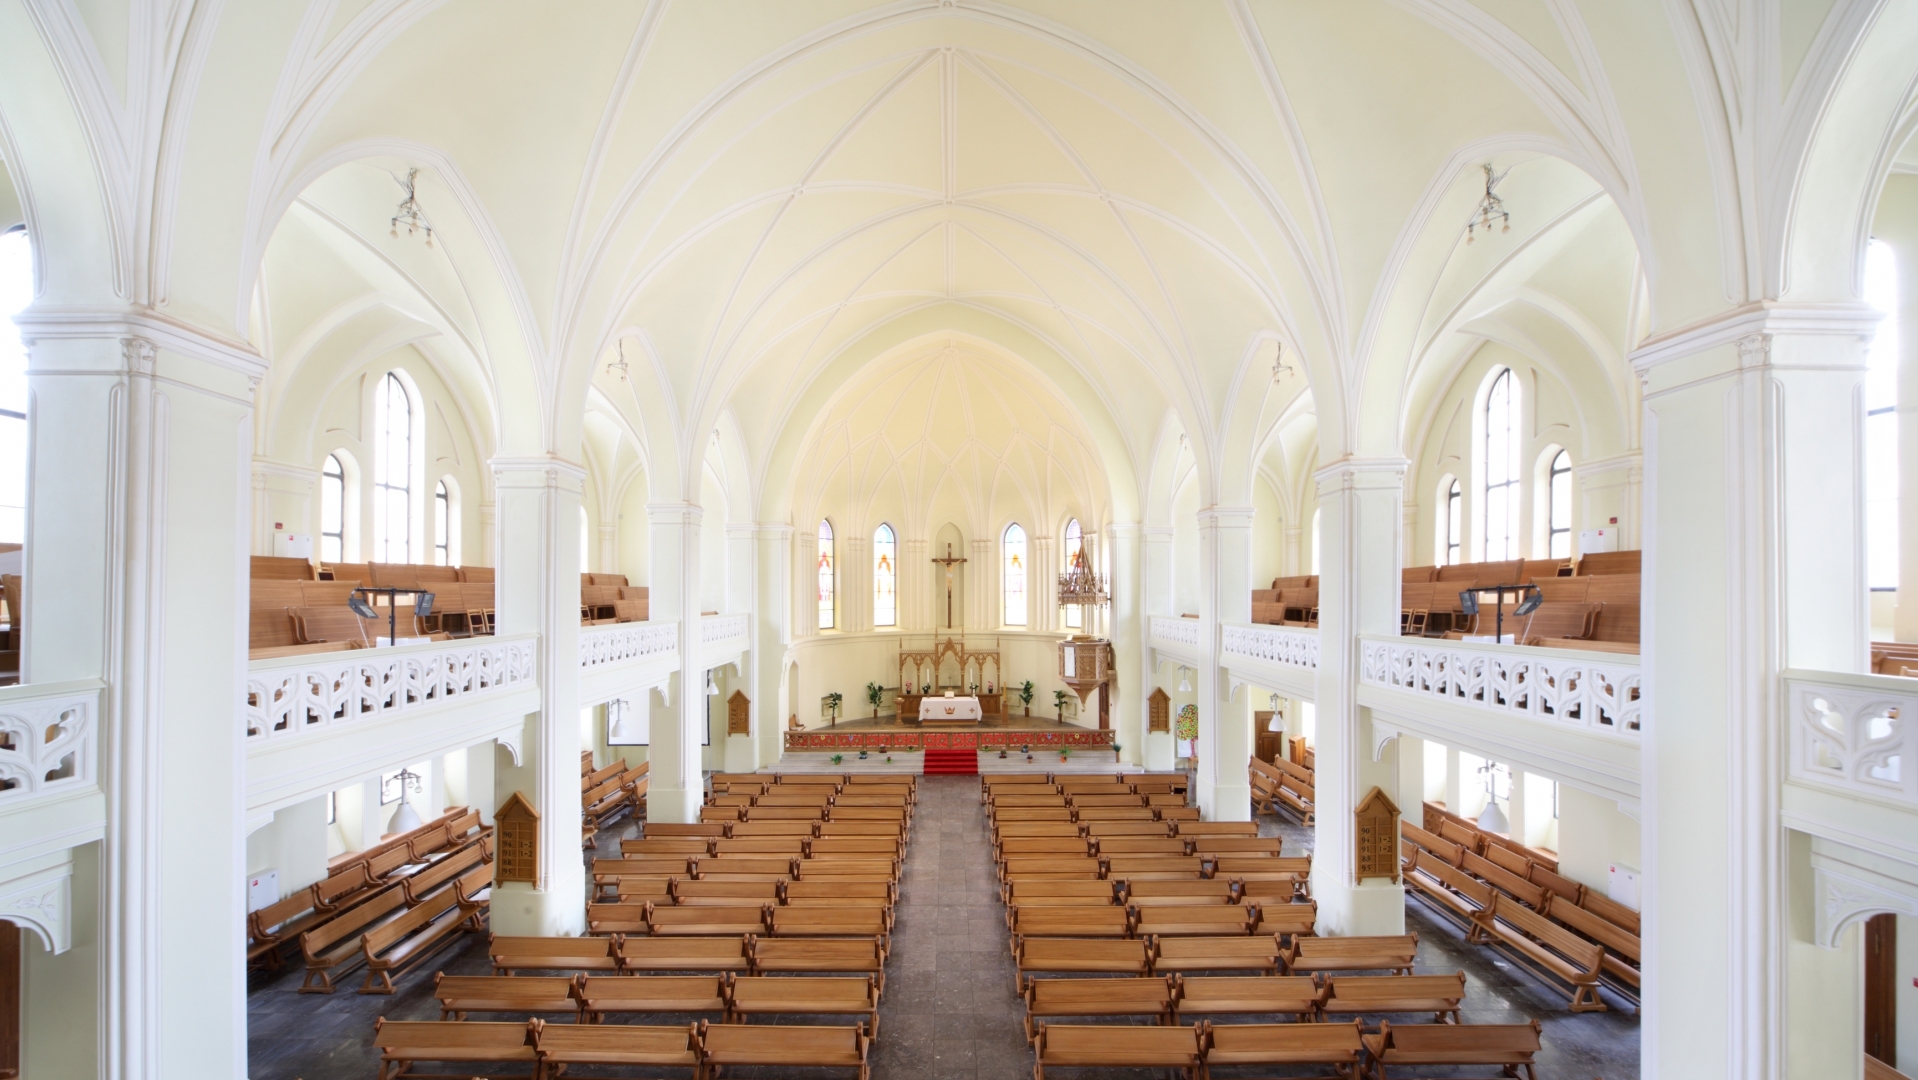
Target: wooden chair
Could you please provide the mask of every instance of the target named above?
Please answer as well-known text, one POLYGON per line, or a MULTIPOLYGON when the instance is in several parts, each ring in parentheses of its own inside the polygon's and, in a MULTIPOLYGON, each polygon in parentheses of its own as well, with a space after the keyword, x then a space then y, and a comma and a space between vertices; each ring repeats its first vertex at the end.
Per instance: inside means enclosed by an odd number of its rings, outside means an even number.
POLYGON ((1242 936, 1204 936, 1153 938, 1154 954, 1153 972, 1158 973, 1180 973, 1200 971, 1259 971, 1277 974, 1281 960, 1281 950, 1276 935, 1253 934, 1242 936))
POLYGON ((1288 971, 1295 975, 1317 972, 1389 971, 1410 975, 1416 954, 1418 934, 1412 933, 1401 936, 1364 936, 1328 938, 1300 936, 1294 938, 1282 957, 1288 971))
POLYGON ((1392 1066, 1499 1065, 1504 1075, 1536 1080, 1534 1058, 1541 1046, 1539 1021, 1534 1020, 1525 1025, 1461 1025, 1457 1024, 1395 1025, 1383 1020, 1378 1034, 1364 1036, 1366 1048, 1374 1063, 1374 1077, 1386 1080, 1392 1066))
POLYGON ((580 976, 574 992, 580 1012, 580 1023, 603 1024, 610 1014, 656 1014, 675 1013, 724 1015, 726 1011, 722 975, 675 976, 648 974, 643 977, 607 976, 580 976))
POLYGON ((1465 974, 1461 971, 1453 975, 1339 976, 1327 980, 1327 994, 1320 1007, 1321 1015, 1369 1016, 1380 1013, 1431 1013, 1435 1022, 1461 1023, 1459 1011, 1466 989, 1465 974))
POLYGON ((1043 1080, 1047 1067, 1172 1069, 1191 1080, 1197 1079, 1205 1038, 1202 1027, 1158 1026, 1066 1025, 1041 1022, 1033 1038, 1036 1058, 1034 1080, 1043 1080))
POLYGON ((436 971, 434 995, 441 1003, 441 1020, 465 1021, 470 1013, 562 1014, 578 1018, 581 1005, 574 994, 582 977, 534 977, 454 976, 436 971))
POLYGON ((1176 996, 1172 977, 1140 977, 1117 979, 1035 979, 1024 987, 1023 995, 1027 1011, 1025 1023, 1028 1042, 1034 1039, 1034 1020, 1040 1018, 1075 1017, 1150 1016, 1159 1024, 1173 1023, 1173 1007, 1176 996))
POLYGON ((1016 991, 1023 993, 1025 986, 1038 974, 1113 974, 1145 976, 1151 973, 1153 954, 1151 943, 1143 939, 1123 939, 1031 938, 1015 936, 1013 940, 1016 991))
POLYGON ((1157 937, 1249 935, 1259 932, 1261 908, 1257 904, 1247 905, 1212 904, 1133 907, 1134 932, 1157 937))
POLYGON ((1507 947, 1519 962, 1536 974, 1556 976, 1574 988, 1568 1007, 1573 1012, 1604 1011, 1607 1007, 1597 994, 1598 976, 1603 967, 1604 949, 1512 900, 1508 895, 1495 892, 1492 905, 1477 915, 1476 920, 1486 936, 1507 947))
POLYGON ((652 936, 685 936, 708 937, 767 933, 769 929, 771 904, 722 906, 710 905, 663 906, 649 901, 645 906, 645 916, 652 936))
POLYGON ((1174 1007, 1176 1016, 1181 1019, 1189 1015, 1245 1014, 1290 1014, 1301 1022, 1314 1017, 1325 994, 1324 982, 1316 978, 1280 976, 1247 977, 1233 976, 1194 976, 1172 975, 1176 989, 1174 1007))
POLYGON ((536 1019, 531 1022, 539 1080, 557 1080, 562 1074, 570 1080, 596 1080, 600 1078, 630 1076, 633 1067, 687 1069, 696 1080, 704 1075, 703 1048, 697 1023, 681 1027, 656 1027, 621 1025, 551 1025, 536 1019))
POLYGON ((811 1027, 789 1025, 765 1026, 738 1024, 709 1025, 702 1021, 700 1031, 705 1063, 712 1074, 728 1066, 754 1066, 846 1068, 856 1070, 858 1080, 870 1080, 868 1056, 872 1036, 866 1025, 811 1027))
POLYGON ((380 1052, 379 1080, 405 1080, 412 1077, 487 1075, 493 1077, 536 1075, 537 1059, 532 1040, 532 1025, 527 1023, 433 1021, 395 1022, 382 1017, 376 1019, 373 1044, 380 1052), (484 1065, 485 1069, 461 1068, 451 1072, 419 1072, 415 1067, 424 1063, 465 1066, 484 1065), (513 1068, 523 1065, 526 1071, 501 1072, 489 1066, 503 1065, 513 1068))
POLYGON ((622 940, 618 953, 622 971, 632 973, 677 972, 737 972, 750 970, 751 962, 746 949, 746 938, 742 935, 719 937, 633 937, 622 940))
POLYGON ((1345 1023, 1299 1023, 1231 1025, 1206 1025, 1204 1034, 1205 1076, 1209 1077, 1211 1066, 1288 1066, 1287 1076, 1307 1075, 1291 1071, 1301 1066, 1321 1065, 1330 1067, 1332 1076, 1358 1078, 1366 1055, 1359 1022, 1345 1023))
POLYGON ((748 935, 746 945, 753 974, 799 973, 872 974, 882 992, 885 984, 884 966, 886 953, 883 939, 877 936, 866 939, 852 938, 763 938, 748 935))
POLYGON ((503 976, 526 970, 549 970, 618 972, 621 968, 620 947, 623 937, 538 937, 493 935, 489 948, 494 974, 503 976))
POLYGON ((877 980, 873 975, 857 978, 831 977, 811 977, 800 979, 748 976, 726 976, 725 992, 729 1020, 745 1023, 754 1015, 847 1015, 864 1016, 868 1031, 876 1038, 879 1024, 877 980))
POLYGON ((363 994, 392 994, 396 988, 392 978, 410 971, 452 942, 460 931, 479 932, 478 906, 465 901, 456 890, 449 888, 433 895, 398 918, 369 931, 361 939, 366 975, 359 992, 363 994))

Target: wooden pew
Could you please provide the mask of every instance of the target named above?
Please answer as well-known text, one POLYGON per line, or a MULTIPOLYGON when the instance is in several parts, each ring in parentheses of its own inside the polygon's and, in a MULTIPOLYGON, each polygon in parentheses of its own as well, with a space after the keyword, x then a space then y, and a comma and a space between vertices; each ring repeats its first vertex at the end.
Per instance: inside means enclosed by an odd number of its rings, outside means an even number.
POLYGON ((1476 943, 1481 940, 1482 930, 1477 921, 1479 913, 1491 905, 1493 892, 1490 886, 1454 867, 1425 850, 1416 850, 1412 864, 1402 874, 1406 885, 1435 903, 1449 909, 1468 922, 1470 929, 1468 940, 1476 943))
POLYGON ((1137 880, 1156 879, 1196 879, 1206 877, 1209 863, 1197 856, 1138 856, 1122 855, 1106 859, 1107 876, 1137 880))
POLYGON ((872 1037, 866 1025, 811 1027, 791 1025, 763 1026, 740 1024, 709 1025, 702 1021, 700 1027, 705 1063, 712 1074, 728 1066, 755 1066, 848 1068, 856 1070, 858 1080, 870 1079, 868 1056, 872 1037))
POLYGON ((1238 882, 1215 878, 1195 880, 1120 879, 1123 895, 1123 902, 1136 908, 1146 908, 1163 906, 1230 905, 1236 904, 1240 898, 1238 882))
POLYGON ((644 906, 640 903, 591 903, 587 909, 587 921, 588 933, 595 936, 616 935, 645 935, 651 932, 645 918, 644 906))
POLYGON ((1477 915, 1476 920, 1485 935, 1508 947, 1520 962, 1537 973, 1555 975, 1574 988, 1568 1007, 1573 1012, 1604 1011, 1607 1007, 1597 995, 1598 976, 1603 967, 1604 949, 1514 901, 1507 895, 1495 893, 1492 905, 1477 915))
POLYGON ((609 937, 550 937, 504 936, 495 934, 491 939, 489 953, 495 974, 502 976, 525 970, 603 971, 614 972, 621 970, 620 947, 623 938, 617 935, 609 937))
POLYGON ((1160 1068, 1177 1070, 1187 1078, 1197 1078, 1204 1042, 1203 1027, 1159 1026, 1066 1025, 1041 1022, 1033 1039, 1036 1059, 1034 1080, 1044 1080, 1046 1067, 1085 1067, 1160 1068))
POLYGON ((366 901, 301 935, 300 940, 305 962, 305 975, 299 991, 303 993, 333 993, 338 977, 349 973, 365 961, 360 940, 364 933, 400 916, 404 911, 405 893, 397 887, 390 887, 366 901))
POLYGON ((1025 877, 1055 877, 1093 879, 1101 877, 1104 865, 1101 860, 1089 856, 1081 858, 1038 857, 1024 858, 1009 858, 1002 861, 999 867, 999 875, 1002 882, 1025 877))
POLYGON ((1282 839, 1278 837, 1267 838, 1238 836, 1207 836, 1187 837, 1182 832, 1181 839, 1189 839, 1194 853, 1203 856, 1224 856, 1241 857, 1264 856, 1277 857, 1281 856, 1282 839))
POLYGON ((842 904, 883 905, 889 909, 897 903, 898 888, 895 882, 869 882, 829 879, 785 882, 781 889, 782 902, 789 907, 829 906, 842 904))
POLYGON ((733 841, 717 841, 712 838, 671 838, 660 837, 622 840, 619 845, 622 857, 653 855, 674 855, 684 858, 692 858, 711 854, 714 842, 729 843, 733 841))
POLYGON ((1171 823, 1153 820, 1134 821, 1094 821, 1082 826, 1068 826, 1083 831, 1086 836, 1100 840, 1123 837, 1140 837, 1157 838, 1173 836, 1175 826, 1171 823))
POLYGON ((1121 938, 1133 936, 1134 916, 1129 909, 1110 903, 1099 905, 1071 906, 1046 905, 1036 906, 1010 905, 1007 912, 1008 929, 1015 936, 1058 938, 1072 937, 1121 938))
POLYGON ((1200 971, 1258 971, 1277 974, 1281 959, 1281 947, 1276 935, 1255 934, 1240 936, 1203 936, 1152 938, 1154 956, 1153 973, 1182 973, 1200 971))
POLYGON ((1382 1020, 1379 1033, 1363 1037, 1367 1050, 1374 1062, 1374 1076, 1383 1080, 1392 1066, 1492 1065, 1501 1067, 1505 1075, 1536 1080, 1534 1057, 1541 1047, 1539 1022, 1535 1020, 1526 1025, 1465 1025, 1453 1024, 1397 1025, 1382 1020))
POLYGON ((884 965, 887 953, 883 939, 878 936, 864 939, 852 938, 776 938, 747 935, 746 944, 753 974, 798 973, 872 974, 882 992, 885 984, 884 965))
POLYGON ((1416 955, 1418 934, 1412 933, 1401 936, 1369 936, 1328 938, 1300 936, 1293 939, 1282 958, 1288 971, 1294 974, 1321 972, 1390 971, 1410 975, 1416 955))
POLYGON ((771 904, 747 906, 694 905, 680 906, 664 906, 649 901, 644 905, 646 919, 652 936, 686 936, 705 937, 760 934, 769 932, 771 904))
POLYGON ((700 837, 717 838, 726 836, 726 827, 722 824, 647 822, 642 824, 643 838, 679 838, 700 837))
POLYGON ((1150 1016, 1157 1024, 1173 1023, 1173 1006, 1176 996, 1174 980, 1169 976, 1114 979, 1051 979, 1033 980, 1024 987, 1023 996, 1027 1012, 1025 1020, 1026 1036, 1029 1042, 1035 1038, 1034 1019, 1059 1017, 1150 1016))
POLYGON ((1001 901, 1009 906, 1044 907, 1079 907, 1116 904, 1118 899, 1113 882, 1102 879, 1031 877, 1008 883, 1001 891, 1001 901))
MULTIPOLYGON (((1316 902, 1299 903, 1263 903, 1259 904, 1260 920, 1258 933, 1262 935, 1276 935, 1287 942, 1301 935, 1309 936, 1316 932, 1316 902)), ((1251 903, 1257 898, 1249 898, 1244 902, 1251 903)))
POLYGON ((435 894, 401 916, 367 932, 361 940, 366 974, 359 992, 363 994, 391 994, 396 990, 392 976, 406 973, 452 942, 461 930, 479 932, 479 906, 465 901, 455 889, 449 888, 435 894))
POLYGON ((373 1043, 380 1052, 379 1080, 404 1080, 411 1077, 440 1076, 465 1077, 483 1073, 489 1077, 531 1076, 538 1063, 532 1042, 532 1025, 528 1023, 433 1021, 390 1021, 382 1017, 376 1019, 373 1043), (503 1073, 492 1068, 461 1068, 456 1071, 418 1072, 414 1067, 423 1063, 443 1063, 447 1065, 526 1066, 527 1071, 503 1073))
POLYGON ((1156 937, 1250 935, 1258 932, 1261 910, 1258 905, 1231 905, 1218 904, 1202 906, 1190 905, 1133 907, 1135 933, 1152 935, 1156 937))
POLYGON ((714 972, 734 972, 750 970, 751 964, 746 948, 747 939, 743 935, 722 937, 635 937, 623 939, 617 949, 622 972, 635 973, 707 971, 714 972))
POLYGON ((826 906, 773 906, 768 908, 770 934, 775 937, 879 937, 889 952, 892 921, 889 906, 877 904, 849 904, 826 906))
POLYGON ((1257 821, 1191 821, 1176 824, 1176 835, 1182 838, 1215 837, 1240 837, 1255 838, 1259 837, 1257 821))
POLYGON ((745 1024, 755 1015, 847 1015, 864 1016, 867 1029, 876 1038, 879 1024, 877 980, 871 975, 857 978, 829 977, 785 978, 729 975, 725 977, 725 994, 729 1020, 745 1024))
MULTIPOLYGON (((638 907, 648 900, 656 902, 670 902, 672 883, 681 879, 669 876, 663 877, 642 877, 627 876, 616 879, 616 903, 638 907)), ((643 909, 639 917, 643 918, 643 909)))
POLYGON ((903 842, 894 837, 821 837, 805 842, 804 853, 808 858, 839 856, 877 857, 898 860, 903 859, 905 852, 903 842))
POLYGON ((653 1014, 676 1013, 725 1015, 724 975, 673 976, 649 974, 643 977, 609 976, 579 976, 575 994, 580 1010, 580 1022, 588 1024, 601 1024, 612 1014, 653 1014))
POLYGON ((1205 1025, 1204 1049, 1208 1071, 1211 1066, 1265 1066, 1282 1065, 1290 1069, 1308 1065, 1331 1066, 1335 1075, 1358 1077, 1364 1061, 1365 1048, 1362 1039, 1362 1025, 1357 1023, 1299 1023, 1231 1025, 1205 1025))
POLYGON ((1431 1013, 1435 1022, 1461 1023, 1459 1012, 1466 990, 1465 974, 1461 971, 1453 975, 1342 976, 1327 980, 1327 993, 1320 1007, 1321 1015, 1370 1015, 1380 1013, 1431 1013))
POLYGON ((1144 976, 1150 974, 1153 958, 1151 943, 1143 939, 1082 939, 1030 938, 1016 935, 1013 939, 1016 989, 1021 993, 1036 974, 1116 974, 1144 976))
POLYGON ((1485 881, 1501 892, 1535 910, 1543 906, 1545 893, 1540 887, 1484 857, 1467 851, 1463 854, 1461 866, 1464 871, 1485 881))
POLYGON ((779 903, 782 883, 778 881, 697 880, 673 878, 667 882, 666 897, 673 905, 690 906, 720 906, 724 907, 761 906, 779 903))
POLYGON ((809 838, 815 836, 823 825, 819 823, 799 821, 762 821, 753 822, 741 821, 730 825, 728 837, 738 839, 767 838, 809 838))
POLYGON ((1176 989, 1174 1007, 1177 1020, 1192 1016, 1227 1014, 1290 1014, 1300 1023, 1314 1017, 1325 994, 1324 982, 1316 978, 1281 976, 1242 977, 1238 976, 1195 976, 1173 975, 1176 989))
POLYGON ((541 977, 459 976, 435 972, 434 995, 440 1001, 441 1011, 440 1019, 465 1021, 470 1013, 563 1014, 578 1019, 580 1006, 575 994, 580 978, 541 977))
POLYGON ((1102 857, 1145 855, 1186 856, 1191 854, 1190 844, 1186 839, 1169 836, 1120 836, 1099 838, 1097 854, 1102 857))
POLYGON ((550 1025, 536 1019, 531 1024, 541 1080, 557 1080, 562 1074, 571 1080, 629 1076, 632 1067, 687 1069, 696 1080, 704 1076, 703 1046, 697 1023, 681 1027, 657 1027, 622 1025, 550 1025), (615 1070, 611 1072, 596 1071, 596 1067, 615 1070))
POLYGON ((491 862, 490 837, 484 841, 467 845, 450 855, 437 859, 427 869, 400 880, 400 886, 405 894, 409 906, 419 905, 431 894, 475 869, 484 867, 491 862))
POLYGON ((864 880, 897 881, 901 872, 901 861, 888 858, 860 858, 848 856, 827 856, 798 861, 795 878, 801 880, 864 880))

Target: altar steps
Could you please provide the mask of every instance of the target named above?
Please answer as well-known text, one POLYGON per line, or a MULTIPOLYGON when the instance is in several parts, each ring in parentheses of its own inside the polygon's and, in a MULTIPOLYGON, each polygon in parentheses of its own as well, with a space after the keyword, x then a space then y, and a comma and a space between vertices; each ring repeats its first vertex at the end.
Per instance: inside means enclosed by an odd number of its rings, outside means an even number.
POLYGON ((925 749, 923 773, 929 775, 978 775, 977 751, 973 749, 954 750, 950 749, 925 749))

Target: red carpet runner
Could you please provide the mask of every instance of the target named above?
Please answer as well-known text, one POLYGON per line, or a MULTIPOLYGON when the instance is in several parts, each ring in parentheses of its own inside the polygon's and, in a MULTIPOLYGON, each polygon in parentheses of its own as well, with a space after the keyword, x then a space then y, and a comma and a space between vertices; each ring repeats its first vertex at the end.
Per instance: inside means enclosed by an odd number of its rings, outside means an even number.
POLYGON ((923 772, 927 775, 978 775, 977 751, 973 749, 954 750, 929 748, 924 751, 924 763, 923 772))

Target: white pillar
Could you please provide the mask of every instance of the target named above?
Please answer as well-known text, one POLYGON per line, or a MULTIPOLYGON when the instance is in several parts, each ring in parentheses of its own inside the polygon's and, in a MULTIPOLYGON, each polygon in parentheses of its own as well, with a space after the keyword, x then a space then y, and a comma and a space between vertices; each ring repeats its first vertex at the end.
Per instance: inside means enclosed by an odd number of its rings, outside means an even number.
POLYGON ((1056 581, 1059 563, 1055 538, 1049 535, 1035 533, 1030 538, 1027 586, 1029 629, 1035 632, 1051 632, 1057 629, 1059 621, 1056 581))
POLYGON ((870 535, 855 535, 841 540, 839 545, 844 556, 841 566, 840 609, 844 629, 849 632, 864 632, 872 629, 872 592, 873 568, 870 535))
POLYGON ((1248 765, 1253 748, 1249 691, 1235 695, 1220 654, 1221 624, 1250 620, 1251 507, 1213 507, 1199 512, 1201 575, 1200 666, 1194 678, 1199 714, 1198 803, 1206 820, 1249 820, 1251 815, 1248 765))
MULTIPOLYGON (((36 987, 56 986, 56 1000, 32 1002, 31 1016, 55 1007, 70 1017, 69 1040, 97 1048, 104 1076, 244 1075, 246 1067, 244 954, 244 760, 237 694, 245 668, 253 391, 265 367, 256 355, 171 322, 125 313, 27 311, 18 320, 29 350, 30 440, 24 584, 33 612, 25 627, 22 682, 97 680, 105 684, 98 721, 98 774, 106 802, 105 836, 96 854, 75 855, 98 870, 97 901, 75 902, 71 915, 88 917, 82 948, 32 961, 36 987), (192 1023, 178 1013, 191 1001, 192 1023)), ((76 1075, 55 1064, 65 1052, 29 1037, 25 1075, 76 1075)))
POLYGON ((650 727, 648 820, 679 823, 696 821, 703 798, 702 750, 707 713, 700 645, 700 540, 701 508, 687 503, 648 504, 652 546, 651 619, 679 623, 681 670, 666 705, 653 707, 650 727))
POLYGON ((528 721, 518 766, 500 771, 501 788, 520 791, 540 814, 537 882, 501 884, 494 889, 490 920, 497 933, 528 935, 580 934, 584 929, 585 882, 580 849, 579 759, 582 746, 579 695, 579 604, 582 467, 550 457, 500 458, 491 461, 500 522, 497 597, 500 635, 538 633, 537 663, 541 710, 528 721))
POLYGON ((787 714, 779 708, 784 659, 792 638, 789 616, 791 550, 795 530, 779 523, 762 523, 754 527, 753 540, 757 574, 752 615, 752 647, 748 662, 755 682, 748 693, 752 700, 752 720, 756 745, 755 768, 777 762, 782 757, 787 714))
MULTIPOLYGON (((1141 609, 1139 616, 1141 691, 1148 698, 1152 690, 1162 686, 1150 643, 1150 622, 1153 616, 1169 616, 1174 614, 1173 603, 1175 584, 1172 556, 1175 529, 1170 526, 1145 526, 1141 531, 1140 577, 1141 609)), ((1175 766, 1176 738, 1171 732, 1145 734, 1141 739, 1144 767, 1154 771, 1170 771, 1175 766)), ((1150 705, 1143 702, 1139 707, 1143 715, 1150 705)))
POLYGON ((1313 887, 1320 906, 1320 931, 1340 935, 1402 934, 1405 908, 1402 887, 1388 879, 1355 880, 1354 809, 1374 785, 1389 793, 1396 789, 1396 748, 1388 747, 1383 761, 1372 760, 1369 714, 1357 704, 1359 634, 1398 634, 1404 461, 1343 459, 1316 472, 1320 513, 1320 663, 1316 683, 1316 818, 1313 887))
POLYGON ((598 534, 598 548, 597 573, 616 574, 620 572, 618 514, 614 513, 601 521, 597 528, 598 534))
POLYGON ((1114 651, 1111 712, 1115 739, 1123 748, 1119 757, 1124 763, 1140 764, 1144 762, 1148 699, 1154 684, 1147 663, 1145 608, 1141 568, 1142 528, 1136 523, 1112 523, 1107 527, 1109 557, 1105 565, 1110 576, 1109 636, 1114 651))
POLYGON ((817 575, 818 541, 816 529, 794 529, 790 604, 793 614, 791 630, 794 637, 807 637, 818 633, 817 611, 817 575))
POLYGON ((1780 810, 1784 719, 1780 674, 1791 667, 1855 673, 1865 663, 1868 625, 1861 530, 1863 347, 1876 319, 1861 305, 1749 307, 1645 345, 1632 358, 1646 389, 1646 474, 1644 787, 1644 1062, 1647 1075, 1701 1077, 1858 1076, 1862 1067, 1861 1014, 1847 1024, 1807 1023, 1840 996, 1855 997, 1855 962, 1810 942, 1809 882, 1790 882, 1780 810))

